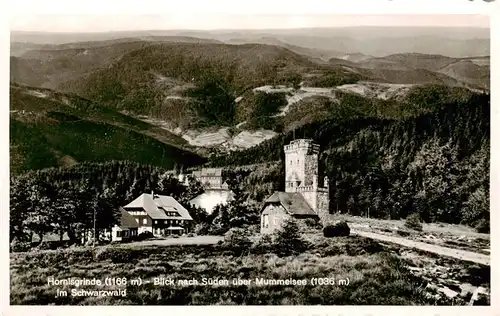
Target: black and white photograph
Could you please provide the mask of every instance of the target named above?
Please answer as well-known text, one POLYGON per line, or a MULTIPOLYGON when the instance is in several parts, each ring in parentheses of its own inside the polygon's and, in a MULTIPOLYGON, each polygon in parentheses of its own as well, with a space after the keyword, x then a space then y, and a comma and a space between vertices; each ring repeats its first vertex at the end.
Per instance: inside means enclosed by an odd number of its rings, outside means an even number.
POLYGON ((491 306, 490 233, 490 17, 486 15, 407 14, 403 15, 305 14, 160 15, 34 15, 10 22, 9 142, 8 255, 10 305, 157 305, 161 306, 212 305, 491 306))

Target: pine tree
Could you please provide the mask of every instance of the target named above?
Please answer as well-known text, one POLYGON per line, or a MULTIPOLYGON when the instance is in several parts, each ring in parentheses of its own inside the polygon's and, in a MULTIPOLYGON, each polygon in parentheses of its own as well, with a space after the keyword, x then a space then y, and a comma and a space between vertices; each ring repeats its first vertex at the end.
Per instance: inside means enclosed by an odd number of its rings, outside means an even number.
POLYGON ((306 250, 308 246, 306 241, 304 241, 302 237, 298 226, 294 219, 288 219, 279 230, 274 233, 273 240, 273 246, 274 252, 280 256, 284 256, 295 255, 302 252, 306 250))

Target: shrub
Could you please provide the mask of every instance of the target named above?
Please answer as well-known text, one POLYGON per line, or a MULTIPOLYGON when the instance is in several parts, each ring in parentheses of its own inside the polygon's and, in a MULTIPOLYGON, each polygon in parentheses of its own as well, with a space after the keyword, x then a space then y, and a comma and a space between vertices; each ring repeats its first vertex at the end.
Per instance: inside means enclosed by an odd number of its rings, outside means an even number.
POLYGON ((52 250, 56 248, 56 244, 54 243, 49 242, 45 241, 42 241, 33 249, 38 250, 52 250))
POLYGON ((229 247, 238 254, 240 254, 246 250, 248 250, 252 244, 252 242, 249 238, 249 232, 247 229, 239 228, 231 228, 224 236, 224 246, 229 247))
POLYGON ((343 238, 331 239, 324 239, 323 238, 324 242, 316 245, 315 249, 318 253, 319 256, 323 257, 341 255, 358 256, 366 254, 373 254, 378 253, 384 251, 384 248, 377 242, 371 239, 367 238, 358 237, 354 238, 348 237, 341 237, 343 238))
POLYGON ((273 249, 273 243, 272 236, 269 234, 261 234, 253 243, 250 249, 252 253, 257 254, 262 254, 271 253, 273 249))
POLYGON ((149 239, 154 237, 154 236, 151 232, 147 231, 143 231, 145 232, 140 233, 138 236, 140 240, 144 240, 149 239))
POLYGON ((475 226, 476 232, 481 233, 490 233, 490 225, 489 221, 485 219, 482 219, 478 221, 475 226))
POLYGON ((423 229, 419 214, 418 213, 414 213, 407 216, 405 224, 405 228, 406 227, 410 229, 418 231, 422 231, 423 229))
POLYGON ((350 234, 350 229, 346 221, 338 221, 336 222, 331 224, 327 224, 323 229, 323 233, 324 237, 332 237, 349 236, 350 234))
POLYGON ((411 235, 411 233, 408 229, 402 228, 398 228, 396 231, 397 234, 403 237, 407 237, 411 235))
POLYGON ((210 226, 206 223, 201 223, 203 224, 196 224, 195 228, 194 229, 194 233, 197 235, 207 235, 209 231, 210 226))
POLYGON ((319 218, 308 218, 304 220, 305 225, 307 225, 307 227, 316 229, 320 229, 322 226, 321 222, 319 218))
POLYGON ((117 248, 99 247, 94 250, 94 261, 100 261, 109 260, 113 263, 135 263, 141 259, 145 257, 149 257, 152 253, 149 253, 143 249, 139 251, 140 250, 134 250, 123 248, 117 248))
POLYGON ((308 246, 307 242, 303 239, 300 233, 299 228, 297 224, 294 219, 289 219, 284 223, 282 227, 273 234, 273 251, 279 256, 284 256, 295 255, 304 251, 307 250, 308 246))
POLYGON ((16 238, 14 238, 10 244, 10 251, 13 252, 23 252, 28 251, 31 247, 32 246, 30 242, 20 241, 16 238))

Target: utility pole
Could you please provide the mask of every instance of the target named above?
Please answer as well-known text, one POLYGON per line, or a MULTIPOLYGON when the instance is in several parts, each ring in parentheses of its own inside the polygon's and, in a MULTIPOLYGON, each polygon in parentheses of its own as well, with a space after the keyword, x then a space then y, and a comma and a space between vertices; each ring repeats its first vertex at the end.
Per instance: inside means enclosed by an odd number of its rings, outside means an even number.
POLYGON ((93 208, 93 225, 94 229, 93 247, 95 247, 95 245, 97 238, 96 218, 96 211, 98 204, 99 193, 97 192, 96 191, 95 201, 94 199, 93 208))
POLYGON ((96 237, 96 206, 95 204, 97 203, 94 203, 93 212, 93 220, 94 232, 93 236, 94 234, 93 243, 93 247, 95 247, 96 237))

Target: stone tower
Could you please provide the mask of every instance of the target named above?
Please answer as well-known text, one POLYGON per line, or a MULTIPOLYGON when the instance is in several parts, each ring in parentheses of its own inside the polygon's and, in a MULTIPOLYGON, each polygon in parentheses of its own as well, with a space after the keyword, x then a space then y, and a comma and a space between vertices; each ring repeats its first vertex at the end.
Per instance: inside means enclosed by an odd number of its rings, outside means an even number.
POLYGON ((318 174, 318 163, 319 145, 314 143, 311 139, 299 139, 292 141, 289 145, 285 145, 284 149, 285 153, 285 180, 286 184, 285 192, 296 192, 297 187, 304 186, 312 186, 315 178, 318 174))
POLYGON ((285 159, 285 192, 292 193, 296 192, 301 194, 315 212, 322 218, 329 213, 329 195, 328 182, 326 177, 320 181, 320 176, 318 173, 319 154, 320 146, 310 139, 293 140, 289 145, 284 145, 285 159))

